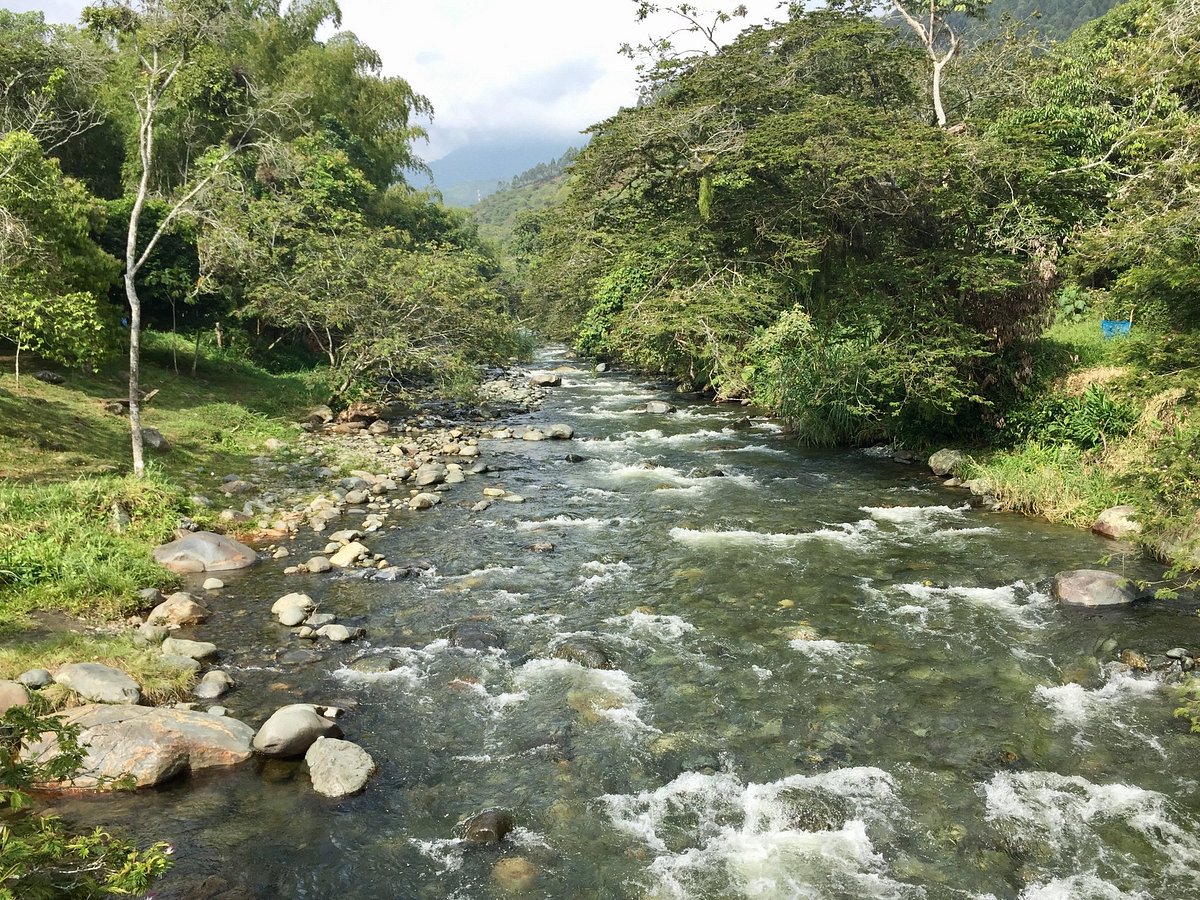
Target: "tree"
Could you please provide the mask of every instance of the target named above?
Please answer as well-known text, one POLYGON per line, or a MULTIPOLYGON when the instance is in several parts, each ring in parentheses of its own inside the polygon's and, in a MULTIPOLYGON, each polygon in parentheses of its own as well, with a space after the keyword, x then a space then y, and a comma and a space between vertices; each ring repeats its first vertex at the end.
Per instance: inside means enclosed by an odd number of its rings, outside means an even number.
POLYGON ((21 351, 31 350, 63 363, 94 362, 105 348, 108 329, 101 302, 120 269, 115 259, 103 252, 90 236, 104 220, 103 207, 79 183, 64 177, 56 160, 46 158, 35 136, 27 132, 11 132, 0 137, 0 247, 0 334, 16 345, 16 374, 19 382, 21 351))
POLYGON ((930 60, 932 68, 932 97, 937 124, 944 129, 947 125, 947 118, 943 102, 943 71, 959 52, 961 47, 961 37, 955 30, 951 17, 955 13, 974 18, 984 17, 991 0, 889 0, 892 10, 903 19, 914 33, 930 60))
POLYGON ((148 239, 143 242, 140 229, 141 217, 152 194, 152 181, 157 160, 157 140, 163 115, 179 100, 175 89, 203 49, 218 42, 229 27, 232 15, 230 4, 221 0, 108 0, 84 10, 84 20, 92 30, 124 46, 136 63, 138 76, 132 97, 137 117, 137 181, 127 230, 124 281, 130 311, 129 394, 131 441, 134 473, 140 477, 145 471, 141 418, 140 355, 142 309, 137 282, 138 274, 162 239, 212 183, 227 162, 255 141, 263 111, 255 108, 251 85, 244 84, 243 115, 233 122, 222 143, 210 147, 196 173, 168 200, 168 210, 148 239))

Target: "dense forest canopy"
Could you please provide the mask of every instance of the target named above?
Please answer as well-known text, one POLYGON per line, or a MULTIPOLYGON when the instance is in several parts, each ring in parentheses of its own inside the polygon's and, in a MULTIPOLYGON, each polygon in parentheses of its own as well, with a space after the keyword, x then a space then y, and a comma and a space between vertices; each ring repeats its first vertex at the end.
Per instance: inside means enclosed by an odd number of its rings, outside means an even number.
POLYGON ((470 220, 408 186, 406 173, 423 168, 412 147, 423 132, 414 121, 431 113, 430 103, 401 78, 384 75, 379 55, 353 33, 338 31, 342 16, 334 0, 298 0, 287 4, 246 0, 150 0, 133 3, 105 1, 85 9, 82 28, 48 25, 41 14, 0 11, 0 71, 5 87, 0 117, 0 265, 0 335, 17 347, 68 363, 91 362, 122 344, 127 290, 120 282, 131 215, 137 215, 137 248, 150 250, 134 278, 147 327, 195 332, 223 323, 224 335, 258 353, 289 346, 332 365, 331 392, 367 391, 380 373, 455 380, 481 359, 509 353, 511 297, 494 254, 480 241, 470 220), (496 321, 498 330, 465 328, 467 322, 496 321), (147 98, 155 104, 147 127, 147 98))
POLYGON ((1185 187, 1195 162, 1195 4, 1187 0, 1136 0, 1083 27, 1050 54, 1020 35, 986 42, 955 59, 944 80, 948 128, 935 127, 928 84, 929 60, 902 29, 890 27, 861 4, 813 11, 796 4, 784 24, 751 29, 717 52, 671 61, 649 101, 598 124, 574 166, 569 197, 561 208, 524 222, 519 240, 530 272, 529 297, 553 332, 572 335, 582 350, 629 361, 726 396, 750 396, 787 413, 809 441, 852 442, 992 429, 1035 377, 1033 351, 1066 277, 1093 291, 1096 303, 1128 304, 1172 327, 1191 326, 1197 296, 1194 192, 1185 187))

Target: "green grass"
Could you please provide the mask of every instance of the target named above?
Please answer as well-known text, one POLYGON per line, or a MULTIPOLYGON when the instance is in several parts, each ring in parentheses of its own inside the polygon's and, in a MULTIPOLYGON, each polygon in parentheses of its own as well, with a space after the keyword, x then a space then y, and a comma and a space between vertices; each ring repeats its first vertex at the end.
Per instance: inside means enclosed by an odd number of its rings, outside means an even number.
POLYGON ((151 547, 170 539, 188 505, 185 496, 156 473, 147 478, 94 476, 48 485, 0 484, 0 631, 18 627, 34 609, 59 610, 78 617, 108 621, 136 612, 136 590, 149 586, 165 587, 174 582, 170 574, 151 559, 151 547), (119 505, 132 519, 123 533, 113 526, 113 505, 119 505))
MULTIPOLYGON (((171 453, 149 454, 149 476, 142 480, 132 478, 127 417, 107 411, 104 403, 126 395, 126 374, 119 359, 92 375, 66 371, 63 386, 45 384, 27 376, 17 386, 9 370, 0 377, 0 634, 28 627, 33 610, 56 611, 89 621, 110 622, 138 610, 137 589, 172 584, 172 575, 151 560, 152 547, 170 539, 184 514, 204 524, 205 511, 193 509, 187 498, 191 492, 212 489, 213 473, 247 472, 269 438, 295 441, 295 419, 323 396, 321 371, 272 372, 231 352, 204 347, 195 378, 190 374, 192 345, 183 339, 150 333, 145 336, 142 390, 157 392, 143 410, 144 425, 159 429, 173 446, 171 453), (128 528, 119 533, 112 520, 116 503, 132 518, 128 528)), ((24 372, 56 367, 29 360, 24 372)))
MULTIPOLYGON (((321 400, 323 388, 321 371, 273 373, 227 351, 204 348, 196 377, 190 376, 191 346, 181 339, 150 333, 146 334, 142 379, 143 392, 159 391, 143 409, 143 425, 159 429, 173 445, 173 452, 151 457, 167 477, 186 484, 196 471, 237 471, 245 467, 267 439, 295 437, 291 424, 299 412, 321 400), (178 352, 179 374, 174 369, 172 350, 178 352)), ((103 402, 127 396, 126 368, 115 358, 93 376, 66 372, 66 385, 46 385, 26 375, 17 388, 9 371, 0 378, 0 479, 42 483, 97 474, 120 474, 131 470, 127 417, 105 411, 103 402)), ((28 374, 39 366, 32 360, 23 367, 28 374)))
POLYGON ((965 468, 965 478, 986 480, 992 493, 1004 508, 1043 518, 1051 522, 1090 527, 1100 512, 1112 506, 1130 502, 1133 498, 1115 482, 1114 478, 1080 449, 1070 446, 1053 447, 1027 443, 1011 450, 999 451, 970 461, 965 468))
MULTIPOLYGON (((53 671, 62 665, 83 660, 99 662, 123 670, 141 686, 145 696, 151 703, 158 704, 186 699, 193 677, 191 672, 164 664, 157 649, 137 645, 130 636, 118 635, 105 635, 65 632, 48 637, 0 646, 0 679, 15 679, 19 674, 32 668, 46 668, 53 671)), ((68 690, 56 685, 39 692, 52 706, 62 707, 71 696, 68 690)))

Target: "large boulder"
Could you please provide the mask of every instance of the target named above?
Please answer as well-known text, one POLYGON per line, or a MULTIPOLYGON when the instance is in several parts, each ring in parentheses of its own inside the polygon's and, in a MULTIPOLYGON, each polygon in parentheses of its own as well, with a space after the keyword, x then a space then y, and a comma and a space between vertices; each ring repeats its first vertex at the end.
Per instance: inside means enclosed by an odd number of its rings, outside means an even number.
POLYGON ((529 378, 529 383, 538 387, 556 387, 562 385, 562 378, 560 374, 545 372, 547 373, 534 373, 529 378))
POLYGON ((644 413, 661 415, 675 412, 676 408, 672 405, 663 401, 649 401, 643 408, 644 413))
POLYGON ((960 451, 949 449, 943 449, 933 454, 928 461, 928 465, 935 475, 942 477, 954 474, 955 470, 965 461, 965 457, 960 451))
POLYGON ((335 799, 340 799, 361 792, 377 769, 375 762, 366 751, 351 742, 330 738, 320 738, 310 746, 305 755, 305 762, 309 770, 313 788, 318 794, 335 799))
POLYGON ((323 737, 340 738, 343 734, 337 723, 321 714, 321 708, 310 704, 293 704, 279 709, 265 722, 253 739, 253 749, 266 756, 285 758, 303 755, 316 740, 323 737))
POLYGON ((208 532, 196 532, 188 534, 176 541, 160 546, 154 550, 154 558, 159 563, 177 574, 187 574, 236 570, 251 566, 258 560, 255 551, 243 544, 226 536, 208 532))
MULTIPOLYGON (((189 710, 132 706, 89 705, 68 711, 62 717, 64 724, 78 726, 85 755, 80 773, 68 783, 59 783, 57 787, 97 788, 129 776, 138 788, 158 785, 182 773, 236 765, 250 759, 253 729, 237 720, 189 710)), ((40 741, 26 748, 22 754, 25 758, 46 761, 57 755, 58 747, 54 736, 46 733, 40 741)))
POLYGON ((1136 508, 1130 505, 1120 505, 1104 510, 1098 517, 1090 529, 1096 534, 1114 540, 1124 540, 1138 535, 1141 531, 1141 526, 1135 519, 1137 512, 1136 508))
POLYGON ((124 672, 118 669, 98 663, 87 662, 63 665, 55 675, 55 681, 65 686, 85 699, 96 703, 113 704, 138 704, 141 699, 141 690, 138 684, 124 672))
POLYGON ((1059 602, 1065 605, 1088 607, 1108 607, 1129 605, 1140 598, 1141 592, 1133 582, 1117 573, 1101 570, 1074 570, 1056 574, 1054 582, 1054 595, 1059 602))
POLYGON ((549 426, 544 430, 547 437, 553 440, 571 440, 574 436, 574 428, 567 424, 558 423, 549 426))

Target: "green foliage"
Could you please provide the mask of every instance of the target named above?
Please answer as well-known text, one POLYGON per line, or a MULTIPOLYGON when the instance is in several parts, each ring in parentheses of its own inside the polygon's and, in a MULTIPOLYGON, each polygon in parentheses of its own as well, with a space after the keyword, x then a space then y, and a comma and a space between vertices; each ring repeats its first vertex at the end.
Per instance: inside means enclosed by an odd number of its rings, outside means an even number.
POLYGON ((1014 410, 1009 416, 1005 430, 1010 439, 1017 441, 1031 440, 1050 445, 1059 444, 1070 444, 1085 450, 1105 446, 1110 440, 1128 435, 1136 423, 1140 412, 1132 404, 1114 399, 1095 385, 1090 385, 1081 396, 1049 394, 1041 395, 1030 405, 1014 410))
POLYGON ((44 356, 69 364, 95 361, 106 349, 106 316, 99 302, 117 275, 117 262, 98 247, 89 234, 104 219, 101 207, 77 182, 63 177, 57 162, 46 158, 34 136, 14 131, 0 138, 0 334, 22 350, 32 350, 44 356))
POLYGON ((156 477, 143 480, 111 477, 86 479, 50 485, 0 484, 0 624, 10 626, 35 607, 64 609, 82 616, 111 618, 134 610, 138 588, 171 584, 171 576, 153 561, 149 548, 170 539, 188 505, 181 492, 156 477), (113 524, 114 506, 130 515, 131 525, 121 532, 113 524))
POLYGON ((1174 710, 1175 717, 1188 719, 1190 723, 1190 731, 1195 734, 1200 734, 1200 678, 1190 677, 1184 685, 1179 688, 1179 699, 1182 705, 1174 710))
POLYGON ((0 756, 0 809, 5 817, 0 825, 0 898, 59 898, 81 900, 117 895, 142 895, 169 866, 170 847, 160 842, 142 851, 100 829, 86 834, 72 834, 57 817, 32 815, 25 809, 32 803, 27 792, 40 783, 66 781, 79 771, 84 758, 77 727, 64 725, 58 717, 48 713, 39 697, 32 698, 29 706, 11 708, 0 721, 2 749, 0 756), (50 758, 24 758, 18 752, 23 743, 44 740, 51 735, 57 741, 58 753, 50 758))

